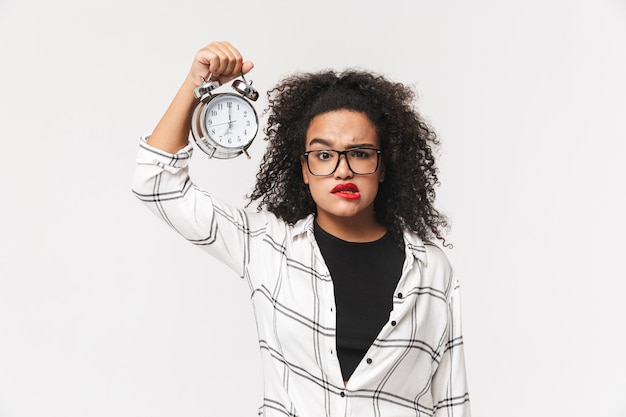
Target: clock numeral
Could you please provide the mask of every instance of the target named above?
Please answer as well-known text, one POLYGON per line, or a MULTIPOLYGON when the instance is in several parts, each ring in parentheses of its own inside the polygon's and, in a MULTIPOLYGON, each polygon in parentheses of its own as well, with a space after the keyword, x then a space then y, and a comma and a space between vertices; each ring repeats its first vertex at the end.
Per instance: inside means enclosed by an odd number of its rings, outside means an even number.
POLYGON ((214 110, 211 111, 211 116, 217 116, 218 114, 218 112, 214 110))
POLYGON ((220 110, 224 109, 223 108, 223 103, 218 103, 217 105, 217 109, 220 110))
POLYGON ((230 101, 228 103, 227 101, 227 106, 230 110, 232 107, 232 102, 230 101))
POLYGON ((248 111, 244 111, 243 113, 243 117, 247 117, 248 111))
POLYGON ((246 122, 246 126, 250 126, 251 124, 250 120, 247 120, 246 122))
POLYGON ((207 125, 211 126, 213 123, 212 119, 208 119, 207 121, 207 125))

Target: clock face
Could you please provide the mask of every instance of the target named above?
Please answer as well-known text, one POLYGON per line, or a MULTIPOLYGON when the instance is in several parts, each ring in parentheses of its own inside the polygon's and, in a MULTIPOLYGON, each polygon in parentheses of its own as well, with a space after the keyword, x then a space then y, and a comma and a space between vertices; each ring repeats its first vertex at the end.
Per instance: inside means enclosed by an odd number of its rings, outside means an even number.
POLYGON ((250 103, 242 97, 232 94, 221 94, 208 102, 204 110, 204 119, 203 129, 205 134, 217 145, 226 148, 242 148, 247 146, 255 137, 259 126, 256 113, 250 103))

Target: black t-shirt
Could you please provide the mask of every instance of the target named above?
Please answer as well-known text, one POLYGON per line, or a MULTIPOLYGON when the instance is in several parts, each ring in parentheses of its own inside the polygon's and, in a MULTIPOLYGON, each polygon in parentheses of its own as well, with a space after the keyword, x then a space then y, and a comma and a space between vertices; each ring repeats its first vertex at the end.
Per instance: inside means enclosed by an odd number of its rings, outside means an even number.
POLYGON ((337 352, 344 380, 348 380, 388 319, 393 306, 393 294, 400 277, 404 260, 404 253, 388 233, 378 240, 364 243, 348 242, 335 237, 326 232, 315 223, 314 231, 317 242, 330 273, 334 285, 337 321, 337 352))

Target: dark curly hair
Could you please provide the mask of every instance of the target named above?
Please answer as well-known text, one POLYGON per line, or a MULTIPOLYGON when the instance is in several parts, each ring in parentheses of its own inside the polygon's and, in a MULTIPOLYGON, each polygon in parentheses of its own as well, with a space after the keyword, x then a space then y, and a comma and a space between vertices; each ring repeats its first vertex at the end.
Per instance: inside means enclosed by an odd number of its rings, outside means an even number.
POLYGON ((381 75, 357 70, 347 70, 343 72, 328 71, 296 74, 284 79, 269 92, 268 122, 264 132, 269 145, 262 160, 253 192, 249 195, 250 203, 257 201, 259 210, 266 209, 291 225, 316 211, 316 205, 302 177, 300 157, 305 150, 306 133, 311 121, 315 116, 336 110, 345 109, 364 113, 376 127, 385 168, 385 181, 381 183, 374 204, 375 215, 397 242, 402 245, 402 233, 405 228, 414 232, 424 240, 435 238, 444 240, 443 236, 448 227, 447 219, 434 208, 435 188, 439 183, 433 150, 439 143, 438 137, 414 108, 414 91, 400 83, 391 82, 381 75))

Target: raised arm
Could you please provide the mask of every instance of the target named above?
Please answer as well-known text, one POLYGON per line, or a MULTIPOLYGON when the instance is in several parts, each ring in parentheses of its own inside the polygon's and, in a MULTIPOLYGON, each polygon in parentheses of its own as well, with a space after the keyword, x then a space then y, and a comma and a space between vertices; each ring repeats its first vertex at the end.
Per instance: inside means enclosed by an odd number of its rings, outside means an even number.
POLYGON ((224 204, 193 183, 188 174, 188 164, 193 150, 189 142, 190 119, 196 102, 193 92, 210 73, 211 79, 225 83, 252 69, 252 62, 243 62, 240 52, 227 42, 214 42, 197 52, 189 74, 167 110, 146 143, 141 139, 132 189, 135 195, 156 215, 185 238, 222 261, 242 276, 248 259, 250 225, 248 215, 241 209, 224 204))
POLYGON ((202 84, 202 78, 206 79, 211 74, 213 80, 217 80, 223 84, 239 76, 242 72, 246 75, 253 67, 253 63, 249 61, 244 61, 239 51, 228 42, 213 42, 197 52, 190 70, 183 84, 165 113, 155 128, 148 141, 149 145, 166 152, 174 154, 188 144, 191 115, 197 102, 193 90, 202 84))

